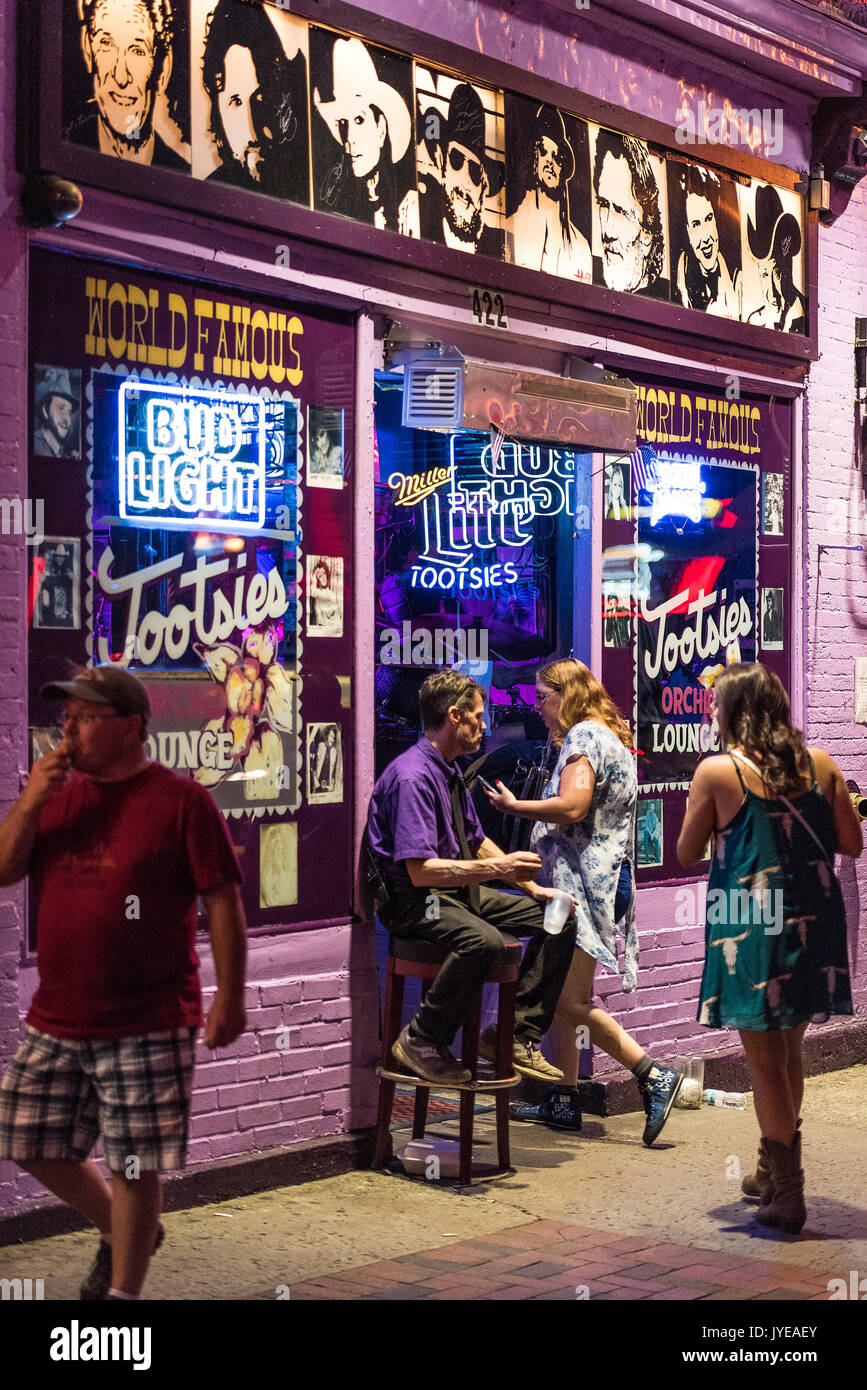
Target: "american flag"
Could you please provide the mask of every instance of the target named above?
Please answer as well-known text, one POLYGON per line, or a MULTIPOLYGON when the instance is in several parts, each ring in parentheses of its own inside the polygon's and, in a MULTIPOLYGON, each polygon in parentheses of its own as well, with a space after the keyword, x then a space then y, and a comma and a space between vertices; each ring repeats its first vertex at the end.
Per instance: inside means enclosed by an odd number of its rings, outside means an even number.
POLYGON ((630 463, 636 492, 654 490, 658 482, 655 467, 655 457, 653 448, 647 444, 643 444, 630 455, 630 463))

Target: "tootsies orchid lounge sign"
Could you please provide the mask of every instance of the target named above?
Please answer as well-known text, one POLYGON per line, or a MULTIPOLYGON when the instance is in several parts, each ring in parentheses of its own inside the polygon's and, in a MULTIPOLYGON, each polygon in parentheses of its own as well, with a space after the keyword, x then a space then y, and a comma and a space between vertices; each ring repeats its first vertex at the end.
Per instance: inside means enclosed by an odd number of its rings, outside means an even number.
POLYGON ((30 590, 31 721, 36 736, 53 718, 37 697, 41 683, 64 672, 64 657, 81 664, 120 661, 147 683, 153 712, 147 740, 148 756, 207 787, 231 824, 245 876, 248 917, 252 925, 345 917, 350 897, 350 854, 330 856, 328 876, 302 845, 321 829, 331 845, 350 845, 345 775, 350 731, 347 715, 352 646, 346 591, 352 572, 351 490, 346 486, 347 415, 352 403, 353 330, 343 318, 300 317, 268 303, 249 303, 214 288, 34 252, 31 313, 34 421, 31 491, 45 500, 45 537, 33 557, 30 590))

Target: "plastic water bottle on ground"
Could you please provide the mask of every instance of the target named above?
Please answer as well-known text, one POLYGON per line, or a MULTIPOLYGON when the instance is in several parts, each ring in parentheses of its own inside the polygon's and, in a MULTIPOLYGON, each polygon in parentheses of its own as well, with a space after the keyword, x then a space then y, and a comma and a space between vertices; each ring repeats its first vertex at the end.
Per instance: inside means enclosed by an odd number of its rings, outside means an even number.
POLYGON ((746 1106, 746 1096, 742 1093, 730 1093, 715 1089, 709 1089, 702 1092, 702 1102, 710 1106, 744 1110, 746 1106))

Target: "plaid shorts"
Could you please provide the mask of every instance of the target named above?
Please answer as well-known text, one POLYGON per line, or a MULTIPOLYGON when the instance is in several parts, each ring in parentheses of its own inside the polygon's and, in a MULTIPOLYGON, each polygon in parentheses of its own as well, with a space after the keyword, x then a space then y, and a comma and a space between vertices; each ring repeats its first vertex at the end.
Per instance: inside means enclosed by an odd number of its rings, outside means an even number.
POLYGON ((40 1160, 85 1160, 101 1133, 106 1161, 112 1172, 125 1172, 132 1157, 139 1159, 139 1169, 161 1171, 185 1167, 186 1160, 196 1028, 184 1028, 119 1039, 88 1041, 50 1037, 28 1025, 24 1039, 0 1084, 0 1157, 19 1163, 40 1160))

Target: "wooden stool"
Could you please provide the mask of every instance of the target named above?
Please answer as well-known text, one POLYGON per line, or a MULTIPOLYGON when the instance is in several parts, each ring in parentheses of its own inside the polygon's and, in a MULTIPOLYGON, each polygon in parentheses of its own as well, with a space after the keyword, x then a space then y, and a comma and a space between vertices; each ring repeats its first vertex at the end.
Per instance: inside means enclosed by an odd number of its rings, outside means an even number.
POLYGON ((435 978, 449 951, 425 941, 390 937, 384 1012, 382 1065, 376 1070, 380 1078, 379 1101, 373 1167, 381 1167, 390 1157, 390 1124, 397 1081, 416 1087, 412 1139, 424 1137, 430 1086, 460 1091, 459 1180, 463 1186, 472 1182, 472 1150, 476 1092, 495 1094, 498 1164, 502 1170, 510 1169, 508 1090, 521 1082, 513 1067, 513 1044, 516 988, 522 953, 521 941, 504 935, 503 963, 487 973, 484 982, 499 984, 495 1076, 491 1081, 476 1081, 482 998, 481 988, 473 1000, 462 1027, 462 1063, 472 1073, 473 1081, 463 1086, 446 1086, 397 1070, 398 1063, 390 1051, 401 1030, 405 978, 418 978, 425 982, 423 992, 435 978))

